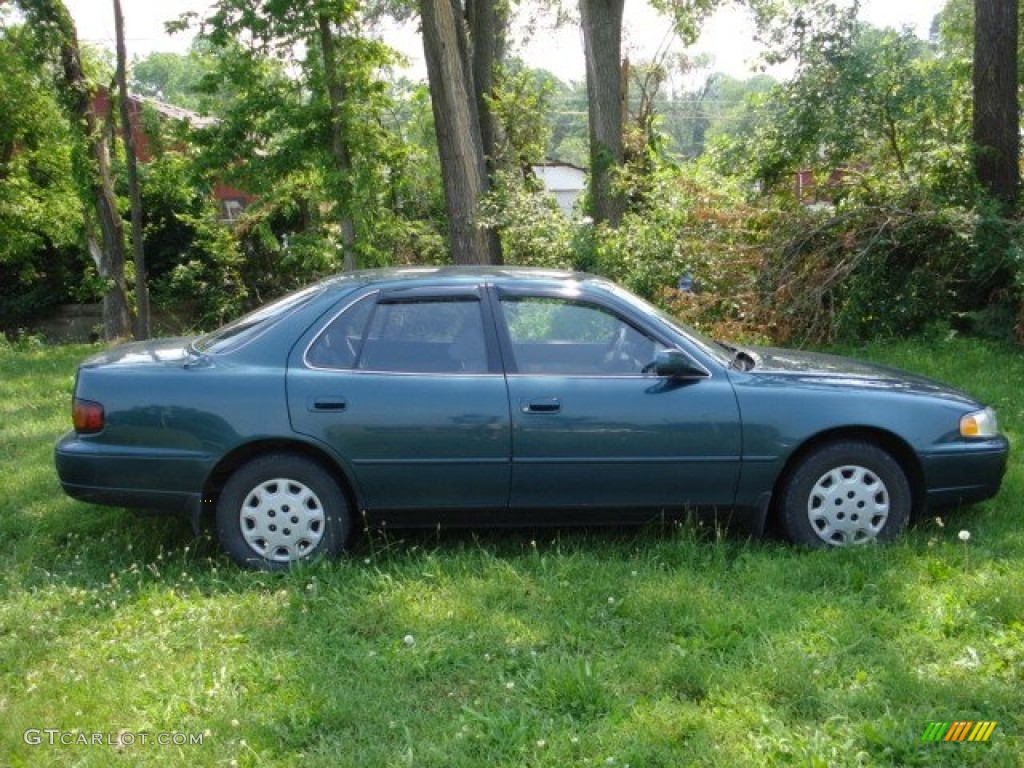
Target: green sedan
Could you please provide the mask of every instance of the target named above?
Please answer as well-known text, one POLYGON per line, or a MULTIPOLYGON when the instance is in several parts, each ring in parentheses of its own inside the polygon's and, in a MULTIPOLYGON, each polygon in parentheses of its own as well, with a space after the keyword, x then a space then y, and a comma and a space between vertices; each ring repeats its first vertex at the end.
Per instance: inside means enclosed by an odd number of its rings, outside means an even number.
POLYGON ((344 550, 358 522, 395 527, 628 523, 679 514, 715 513, 759 535, 771 522, 799 545, 841 547, 892 539, 926 509, 981 501, 999 492, 1009 449, 990 408, 932 379, 839 357, 779 349, 734 347, 707 339, 605 279, 579 273, 494 267, 377 270, 344 274, 300 290, 206 336, 129 344, 98 354, 80 365, 73 395, 73 427, 54 448, 57 471, 65 492, 82 501, 179 513, 196 525, 211 515, 224 550, 242 566, 273 569, 344 550))

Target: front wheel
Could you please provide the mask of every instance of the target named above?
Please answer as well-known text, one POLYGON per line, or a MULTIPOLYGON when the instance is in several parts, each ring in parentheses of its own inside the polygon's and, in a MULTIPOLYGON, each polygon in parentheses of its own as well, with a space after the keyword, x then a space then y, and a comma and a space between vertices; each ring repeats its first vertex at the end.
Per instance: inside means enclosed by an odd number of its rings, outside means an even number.
POLYGON ((874 444, 857 441, 840 441, 826 444, 814 450, 800 461, 785 484, 781 500, 781 517, 784 530, 793 542, 812 547, 843 547, 875 541, 893 540, 906 528, 910 517, 912 498, 907 476, 897 461, 888 453, 874 444))
POLYGON ((312 460, 292 454, 268 454, 244 464, 231 475, 221 492, 216 511, 218 537, 224 550, 240 566, 262 570, 284 570, 295 563, 338 554, 346 544, 350 523, 349 507, 344 494, 333 476, 312 460))

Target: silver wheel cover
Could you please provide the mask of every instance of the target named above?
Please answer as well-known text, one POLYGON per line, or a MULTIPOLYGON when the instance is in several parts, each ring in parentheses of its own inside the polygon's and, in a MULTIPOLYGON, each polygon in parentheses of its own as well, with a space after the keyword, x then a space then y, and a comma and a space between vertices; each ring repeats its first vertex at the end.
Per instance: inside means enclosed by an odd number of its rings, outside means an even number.
POLYGON ((260 556, 273 562, 291 562, 307 556, 318 546, 324 536, 326 516, 321 501, 311 489, 297 480, 286 478, 275 478, 262 482, 246 495, 238 514, 242 535, 250 547, 260 556))
POLYGON ((811 489, 807 505, 808 519, 815 534, 829 545, 840 547, 873 541, 885 526, 890 510, 890 501, 888 489, 876 473, 864 467, 853 465, 847 465, 833 468, 820 477, 811 489))

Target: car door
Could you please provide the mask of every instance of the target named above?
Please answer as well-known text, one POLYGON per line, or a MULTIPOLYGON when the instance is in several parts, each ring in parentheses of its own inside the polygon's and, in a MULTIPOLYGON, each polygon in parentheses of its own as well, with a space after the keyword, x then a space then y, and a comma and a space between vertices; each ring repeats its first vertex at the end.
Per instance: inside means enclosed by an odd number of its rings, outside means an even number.
POLYGON ((288 374, 288 400, 293 429, 330 446, 342 458, 355 480, 365 508, 372 510, 505 508, 510 472, 510 424, 507 393, 485 295, 474 286, 453 288, 422 288, 371 293, 350 302, 306 343, 293 349, 288 374))
POLYGON ((670 342, 600 299, 498 288, 499 330, 504 344, 512 418, 513 454, 510 502, 512 509, 555 507, 625 508, 704 507, 732 504, 739 471, 741 433, 736 398, 724 373, 687 379, 660 378, 644 371, 659 350, 667 348, 670 342))

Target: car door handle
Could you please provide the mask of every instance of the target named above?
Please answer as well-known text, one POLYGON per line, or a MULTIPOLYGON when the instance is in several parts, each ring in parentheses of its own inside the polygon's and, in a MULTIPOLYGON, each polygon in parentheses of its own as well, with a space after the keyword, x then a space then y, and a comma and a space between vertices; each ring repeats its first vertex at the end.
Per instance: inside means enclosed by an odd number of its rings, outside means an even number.
POLYGON ((315 412, 341 412, 347 410, 347 402, 344 398, 318 397, 309 401, 308 406, 309 410, 315 412))
POLYGON ((558 413, 561 409, 561 404, 558 398, 551 397, 549 398, 542 398, 526 400, 521 402, 523 412, 528 413, 558 413))

